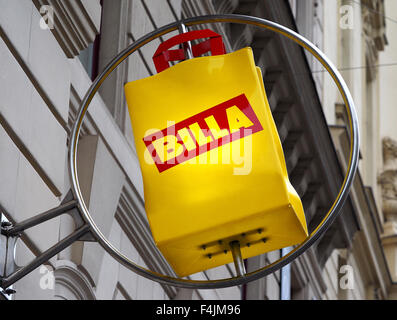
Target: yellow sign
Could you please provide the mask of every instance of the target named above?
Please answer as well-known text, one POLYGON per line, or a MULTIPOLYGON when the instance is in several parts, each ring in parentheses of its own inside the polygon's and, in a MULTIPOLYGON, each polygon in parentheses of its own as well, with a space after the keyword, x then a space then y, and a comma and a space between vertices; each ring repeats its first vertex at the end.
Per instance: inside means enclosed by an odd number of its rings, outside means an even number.
POLYGON ((232 53, 202 57, 186 60, 153 76, 125 84, 125 89, 135 140, 136 149, 143 175, 145 206, 152 233, 157 246, 178 275, 185 276, 233 261, 228 243, 236 239, 240 242, 242 257, 247 258, 302 242, 307 236, 307 228, 302 205, 299 197, 289 181, 281 144, 266 96, 260 71, 255 65, 251 48, 245 48, 232 53))

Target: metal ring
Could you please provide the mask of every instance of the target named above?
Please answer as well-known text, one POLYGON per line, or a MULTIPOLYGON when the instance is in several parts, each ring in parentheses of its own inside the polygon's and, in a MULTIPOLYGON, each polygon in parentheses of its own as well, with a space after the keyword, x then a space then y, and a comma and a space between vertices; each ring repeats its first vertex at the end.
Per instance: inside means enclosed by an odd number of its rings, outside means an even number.
POLYGON ((244 284, 258 279, 276 271, 292 261, 308 249, 330 226, 338 216, 347 197, 357 169, 359 152, 359 140, 358 121, 352 97, 345 82, 336 68, 326 56, 308 40, 297 33, 279 24, 263 19, 251 16, 230 14, 218 14, 214 15, 199 16, 168 24, 142 37, 122 51, 111 61, 94 81, 87 92, 82 102, 70 135, 69 158, 69 165, 71 180, 71 186, 84 219, 91 227, 92 234, 104 249, 121 264, 142 276, 161 283, 174 286, 196 289, 209 289, 222 288, 244 284), (247 24, 270 30, 287 37, 306 49, 323 65, 333 78, 343 98, 346 108, 351 132, 350 139, 350 151, 348 168, 340 190, 333 204, 324 218, 316 228, 305 240, 287 255, 274 262, 259 269, 241 276, 214 280, 198 280, 182 279, 164 275, 144 268, 136 264, 124 255, 107 240, 93 220, 87 208, 81 193, 77 172, 77 154, 78 138, 87 109, 95 94, 103 82, 115 68, 131 54, 149 42, 177 29, 181 23, 188 26, 211 23, 226 23, 247 24))

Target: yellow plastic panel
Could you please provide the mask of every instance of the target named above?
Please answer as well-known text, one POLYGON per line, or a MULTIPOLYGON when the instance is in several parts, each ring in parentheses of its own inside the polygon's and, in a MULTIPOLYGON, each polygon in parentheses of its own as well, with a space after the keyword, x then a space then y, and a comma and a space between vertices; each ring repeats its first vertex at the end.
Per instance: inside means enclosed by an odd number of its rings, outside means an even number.
POLYGON ((307 237, 307 228, 301 201, 289 181, 281 145, 268 103, 259 69, 255 66, 251 48, 245 48, 230 54, 196 58, 182 62, 160 73, 147 78, 127 83, 125 89, 135 140, 136 148, 143 176, 146 211, 154 239, 158 247, 178 275, 184 276, 231 262, 232 258, 229 248, 229 241, 240 240, 243 259, 302 242, 307 237))

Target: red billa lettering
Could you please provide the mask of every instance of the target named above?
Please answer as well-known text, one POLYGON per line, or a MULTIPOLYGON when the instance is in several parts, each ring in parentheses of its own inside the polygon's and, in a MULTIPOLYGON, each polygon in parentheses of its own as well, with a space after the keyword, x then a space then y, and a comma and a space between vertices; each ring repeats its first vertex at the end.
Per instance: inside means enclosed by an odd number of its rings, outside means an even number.
POLYGON ((258 132, 263 129, 246 96, 242 94, 188 118, 169 127, 144 137, 143 140, 155 163, 160 173, 210 150, 258 132))

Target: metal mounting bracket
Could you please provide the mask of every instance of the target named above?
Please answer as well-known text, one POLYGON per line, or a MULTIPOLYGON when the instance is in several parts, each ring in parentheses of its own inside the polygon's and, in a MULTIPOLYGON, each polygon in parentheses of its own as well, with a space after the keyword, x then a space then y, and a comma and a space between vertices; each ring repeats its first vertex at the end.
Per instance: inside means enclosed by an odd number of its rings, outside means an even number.
POLYGON ((1 228, 0 249, 0 288, 5 289, 41 265, 72 244, 76 241, 96 241, 90 230, 90 226, 83 219, 76 201, 71 191, 69 191, 59 206, 46 211, 42 213, 15 224, 7 222, 2 222, 0 228, 1 228), (75 226, 75 231, 42 253, 25 266, 19 267, 15 262, 15 248, 17 241, 20 237, 22 232, 33 227, 59 216, 63 214, 68 214, 73 218, 75 226))

